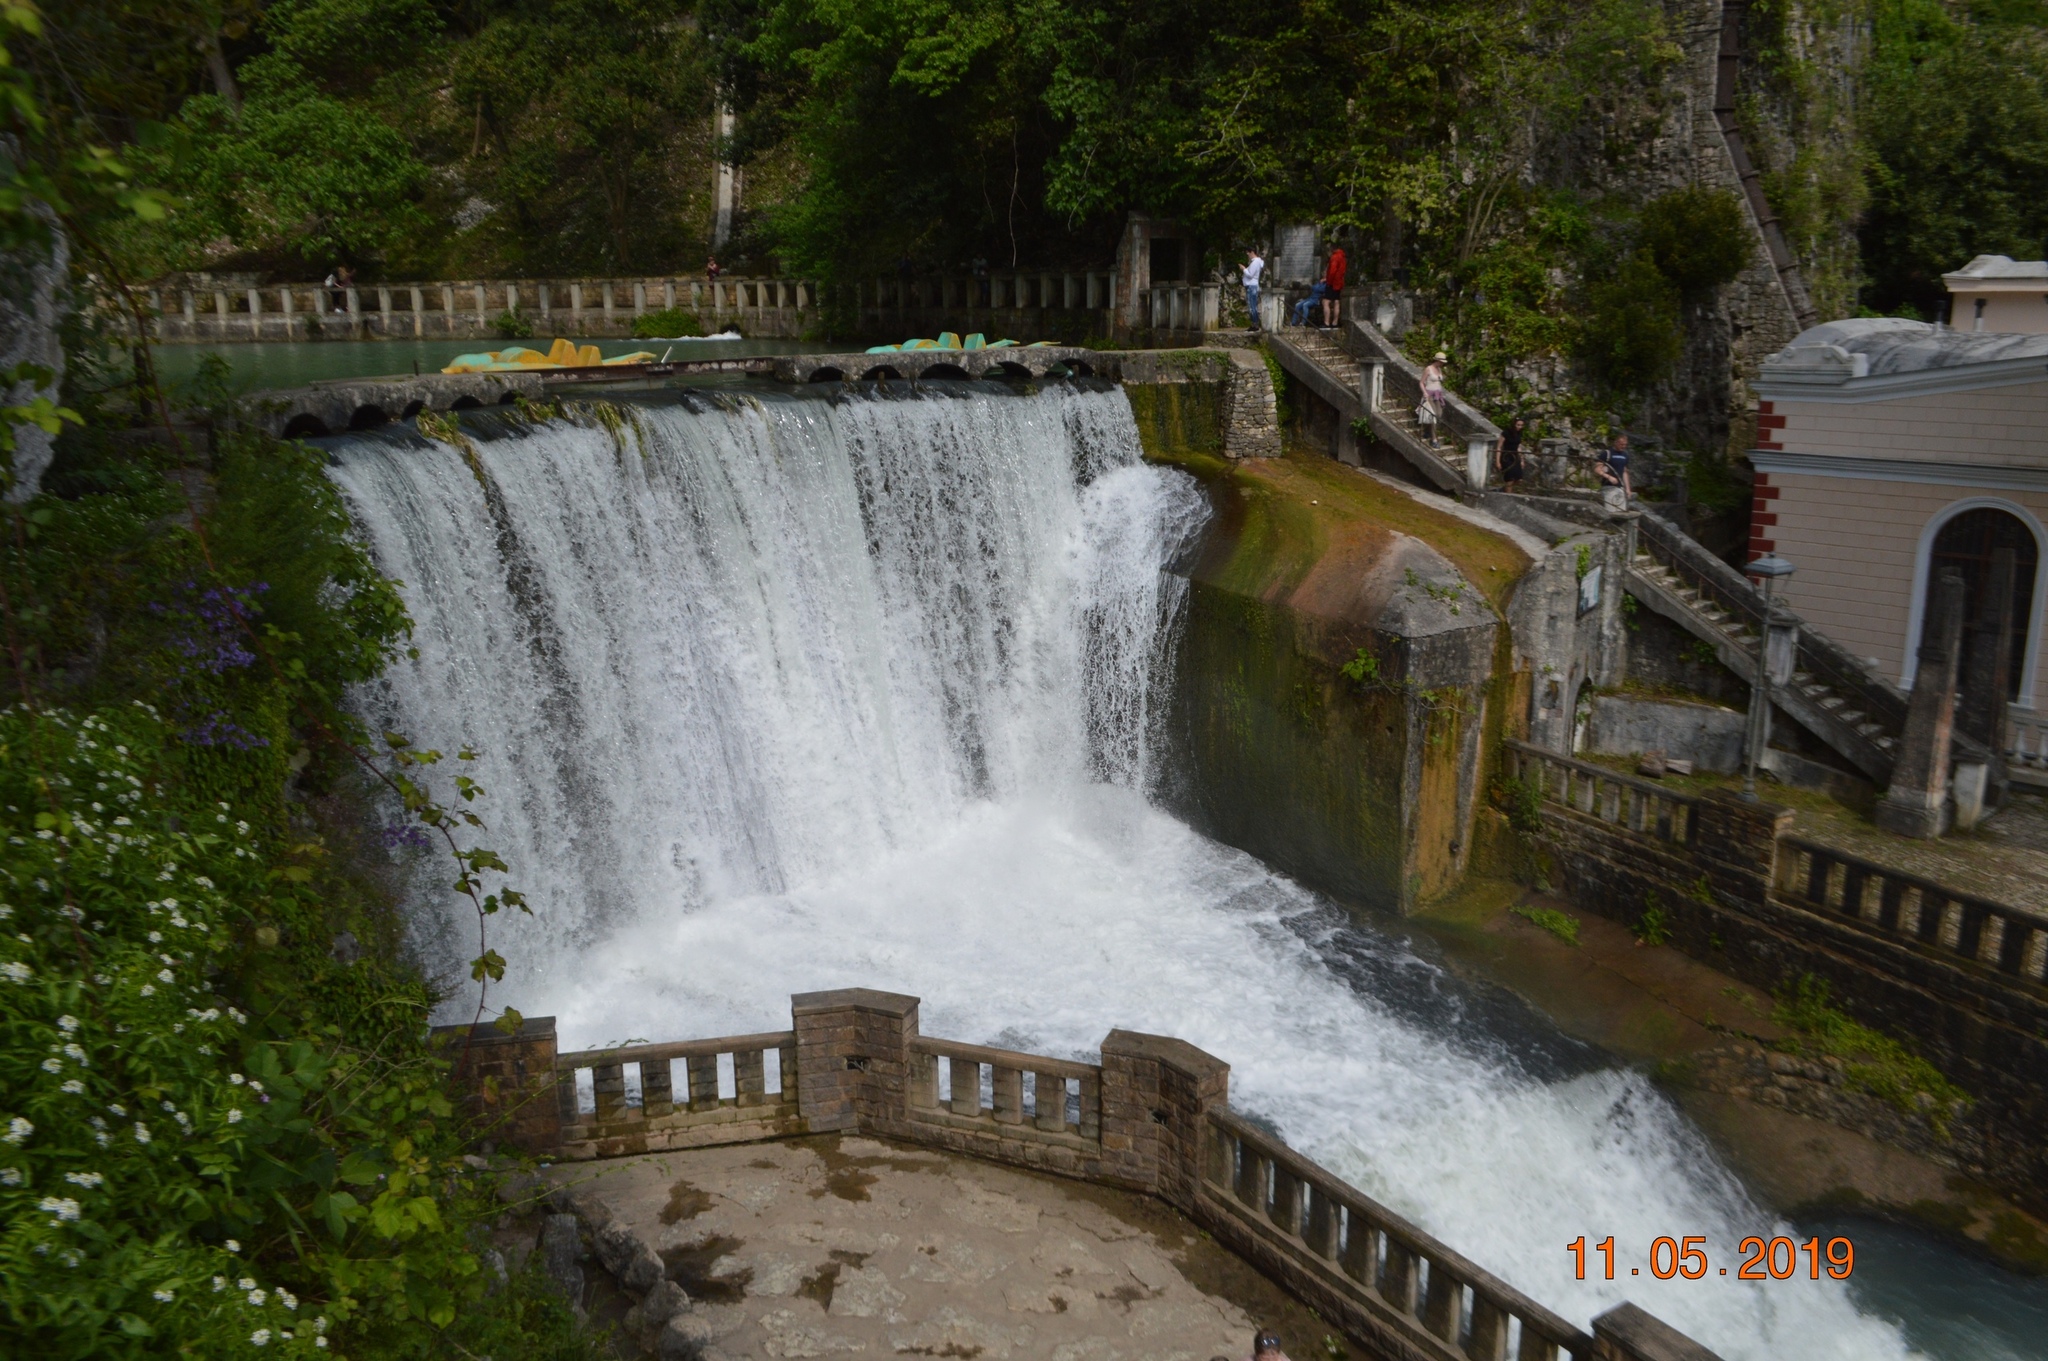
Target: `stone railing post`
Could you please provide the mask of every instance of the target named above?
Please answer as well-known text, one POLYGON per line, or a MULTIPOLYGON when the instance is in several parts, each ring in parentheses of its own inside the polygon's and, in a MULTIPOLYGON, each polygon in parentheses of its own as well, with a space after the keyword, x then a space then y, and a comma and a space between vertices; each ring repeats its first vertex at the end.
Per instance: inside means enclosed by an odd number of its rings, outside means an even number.
POLYGON ((555 1091, 555 1061, 558 1053, 555 1017, 527 1018, 517 1034, 508 1034, 491 1024, 434 1027, 431 1038, 453 1065, 449 1079, 472 1118, 489 1125, 484 1136, 542 1156, 553 1153, 562 1144, 561 1112, 555 1091))
POLYGON ((792 999, 793 1026, 797 1038, 799 1111, 812 1133, 855 1129, 885 1134, 903 1134, 908 1128, 908 1081, 911 1068, 910 1041, 918 1035, 918 997, 856 988, 794 995, 792 999))
POLYGON ((1102 1044, 1101 1144, 1104 1173, 1124 1183, 1153 1193, 1184 1211, 1192 1211, 1200 1175, 1201 1149, 1209 1109, 1228 1103, 1229 1065, 1182 1040, 1120 1030, 1111 1031, 1102 1044))
POLYGON ((1938 837, 1949 830, 1951 810, 1948 804, 1950 751, 1954 734, 1965 586, 1959 569, 1944 568, 1934 590, 1917 655, 1916 674, 1888 788, 1873 813, 1877 826, 1902 835, 1924 838, 1938 837))
POLYGON ((1591 1361, 1721 1361, 1717 1354, 1702 1346, 1633 1304, 1625 1303, 1593 1319, 1594 1344, 1591 1351, 1591 1361))
POLYGON ((1747 900, 1760 903, 1775 882, 1779 838, 1790 832, 1794 816, 1792 809, 1764 802, 1749 803, 1732 791, 1711 790, 1701 795, 1694 811, 1693 843, 1696 854, 1724 872, 1714 876, 1717 887, 1730 888, 1740 882, 1747 900))

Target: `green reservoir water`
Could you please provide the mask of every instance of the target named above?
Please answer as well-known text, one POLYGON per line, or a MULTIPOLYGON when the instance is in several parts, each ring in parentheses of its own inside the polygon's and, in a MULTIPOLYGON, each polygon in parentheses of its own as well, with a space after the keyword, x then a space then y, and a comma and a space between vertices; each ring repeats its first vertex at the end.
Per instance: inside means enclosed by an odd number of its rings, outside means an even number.
MULTIPOLYGON (((229 363, 233 389, 241 392, 294 387, 317 381, 437 371, 461 354, 504 348, 516 344, 545 349, 547 337, 525 341, 469 339, 330 341, 158 345, 154 352, 164 380, 175 387, 190 383, 204 357, 217 354, 229 363)), ((746 357, 825 350, 830 346, 788 339, 749 338, 730 340, 680 340, 676 341, 578 340, 579 344, 595 343, 606 358, 646 349, 674 360, 746 357)))

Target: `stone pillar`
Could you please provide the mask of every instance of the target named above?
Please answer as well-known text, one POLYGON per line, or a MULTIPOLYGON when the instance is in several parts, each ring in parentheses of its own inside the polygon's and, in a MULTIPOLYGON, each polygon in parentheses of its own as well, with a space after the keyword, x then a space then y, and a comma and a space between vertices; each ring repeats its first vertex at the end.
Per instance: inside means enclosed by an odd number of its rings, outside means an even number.
POLYGON ((259 290, 255 288, 246 289, 250 316, 250 332, 252 340, 262 339, 261 331, 262 303, 259 290))
POLYGON ((1905 726, 1897 745, 1890 785, 1874 813, 1878 825, 1899 834, 1923 838, 1939 836, 1949 829, 1948 782, 1965 585, 1959 570, 1945 567, 1936 585, 1927 611, 1905 726))
POLYGON ((391 334, 392 292, 390 288, 380 286, 377 291, 379 303, 381 334, 388 338, 391 334))
POLYGON ((911 1068, 909 1042, 917 1036, 919 998, 854 987, 792 996, 792 1016, 797 1037, 799 1110, 811 1132, 858 1129, 885 1134, 908 1132, 907 1085, 911 1068))
POLYGON ((279 289, 280 299, 280 309, 283 316, 284 339, 289 340, 294 339, 294 301, 293 290, 289 285, 279 289))
POLYGON ((1692 832, 1692 843, 1697 859, 1708 863, 1715 888, 1745 903, 1762 903, 1775 879, 1779 837, 1790 832, 1794 816, 1792 809, 1764 802, 1748 802, 1731 790, 1709 790, 1699 797, 1692 832))
POLYGON ((1717 1355, 1633 1304, 1625 1303, 1593 1319, 1594 1344, 1590 1354, 1592 1361, 1721 1361, 1717 1355))
POLYGON ((561 1112, 555 1089, 557 1045, 555 1017, 526 1018, 518 1033, 509 1034, 490 1024, 434 1027, 432 1041, 454 1065, 449 1080, 471 1117, 480 1123, 482 1136, 543 1156, 553 1153, 561 1144, 561 1112))
POLYGON ((1102 1044, 1101 1140, 1103 1173, 1107 1177, 1157 1195, 1186 1213, 1193 1210, 1200 1177, 1202 1144, 1209 1109, 1228 1104, 1229 1065, 1182 1040, 1114 1029, 1102 1044))
POLYGON ((1111 307, 1115 310, 1113 325, 1134 329, 1146 325, 1149 320, 1140 313, 1140 293, 1149 285, 1150 271, 1149 251, 1150 237, 1150 218, 1144 214, 1133 212, 1128 215, 1125 229, 1117 250, 1111 307))
POLYGON ((474 288, 474 300, 477 325, 480 331, 488 328, 486 289, 483 284, 476 284, 474 288))
POLYGON ((412 315, 413 334, 417 337, 424 337, 424 293, 419 287, 411 287, 409 291, 412 315))

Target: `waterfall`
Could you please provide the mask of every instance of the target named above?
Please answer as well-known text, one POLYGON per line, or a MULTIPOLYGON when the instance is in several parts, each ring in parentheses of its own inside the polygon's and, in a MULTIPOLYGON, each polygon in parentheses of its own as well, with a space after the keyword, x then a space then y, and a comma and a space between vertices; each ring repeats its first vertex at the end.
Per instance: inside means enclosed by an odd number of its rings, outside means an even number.
MULTIPOLYGON (((1908 1354, 1896 1326, 1860 1313, 1840 1282, 1632 1279, 1656 1236, 1707 1235, 1716 1265, 1735 1265, 1738 1239, 1781 1230, 1722 1168, 1703 1139, 1640 1075, 1589 1059, 1553 1063, 1540 1045, 1458 1003, 1456 984, 1393 941, 1344 924, 1328 905, 1246 855, 1202 838, 1153 803, 1155 714, 1181 593, 1167 565, 1200 527, 1207 503, 1186 475, 1145 465, 1122 393, 1051 386, 1026 394, 959 389, 912 396, 700 396, 633 410, 626 426, 557 422, 480 441, 474 453, 376 432, 335 441, 332 472, 382 570, 404 582, 418 653, 355 698, 367 720, 444 750, 474 744, 489 844, 509 861, 535 915, 491 928, 511 967, 500 995, 529 1015, 556 1014, 567 1047, 786 1027, 790 992, 861 985, 919 994, 930 1034, 1084 1057, 1112 1025, 1183 1037, 1232 1063, 1233 1103, 1494 1272, 1579 1322, 1626 1297, 1731 1358, 1882 1358, 1908 1354), (1622 1280, 1573 1280, 1565 1242, 1617 1237, 1622 1280), (1418 988, 1451 998, 1426 1020, 1396 994, 1418 988)), ((418 943, 428 959, 459 959, 474 923, 448 901, 443 864, 421 865, 418 943)))

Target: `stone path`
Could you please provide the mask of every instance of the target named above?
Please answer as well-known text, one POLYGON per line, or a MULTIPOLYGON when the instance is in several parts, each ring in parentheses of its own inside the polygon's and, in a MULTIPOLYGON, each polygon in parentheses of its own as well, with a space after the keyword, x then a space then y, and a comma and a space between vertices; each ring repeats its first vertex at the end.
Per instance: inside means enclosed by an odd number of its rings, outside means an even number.
POLYGON ((929 1356, 1104 1361, 1205 1361, 1246 1356, 1256 1323, 1281 1327, 1296 1356, 1322 1354, 1321 1331, 1307 1313, 1155 1201, 865 1138, 830 1136, 556 1166, 550 1179, 587 1185, 660 1256, 694 1302, 687 1325, 706 1359, 929 1356))

